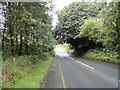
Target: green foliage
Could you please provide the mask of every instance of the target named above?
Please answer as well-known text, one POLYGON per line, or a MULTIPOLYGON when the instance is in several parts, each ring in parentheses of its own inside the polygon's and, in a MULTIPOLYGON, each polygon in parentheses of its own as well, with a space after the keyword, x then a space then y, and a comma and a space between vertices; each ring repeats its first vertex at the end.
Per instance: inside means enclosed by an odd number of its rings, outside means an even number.
POLYGON ((25 55, 27 56, 22 56, 14 58, 10 57, 12 58, 8 57, 10 58, 6 59, 6 61, 3 61, 2 68, 3 68, 2 73, 3 71, 3 87, 7 87, 8 82, 16 83, 16 81, 25 75, 25 73, 29 72, 29 71, 33 66, 33 62, 31 62, 35 59, 32 57, 36 57, 34 56, 29 56, 25 55))
POLYGON ((95 41, 97 43, 102 43, 102 44, 105 48, 109 50, 113 50, 115 48, 112 48, 114 40, 115 40, 115 37, 113 36, 115 32, 115 30, 105 25, 104 24, 104 19, 92 18, 88 18, 90 19, 85 20, 85 22, 80 28, 81 32, 80 30, 80 35, 78 36, 83 37, 87 37, 91 40, 95 41))
POLYGON ((20 80, 15 83, 17 84, 11 84, 10 87, 13 88, 40 88, 40 83, 43 79, 47 72, 51 63, 52 63, 52 58, 49 54, 44 60, 40 61, 39 60, 35 67, 31 70, 30 71, 28 74, 25 74, 27 75, 20 80))
POLYGON ((105 52, 106 51, 94 50, 96 49, 92 50, 89 50, 85 55, 85 57, 90 58, 95 60, 99 60, 112 63, 117 64, 119 63, 118 54, 115 52, 110 51, 112 52, 109 51, 105 52))
POLYGON ((7 7, 4 10, 4 17, 6 20, 4 24, 4 29, 1 31, 3 32, 2 35, 3 39, 2 41, 3 47, 2 47, 4 52, 7 52, 14 57, 17 55, 28 54, 42 55, 43 52, 51 51, 53 49, 54 43, 54 38, 51 31, 52 27, 51 22, 51 17, 48 12, 49 12, 49 7, 48 7, 46 2, 35 3, 25 2, 10 2, 7 4, 8 3, 3 3, 3 6, 7 7))
MULTIPOLYGON (((75 50, 80 52, 83 53, 87 52, 90 49, 96 49, 103 50, 104 48, 105 52, 104 53, 110 52, 114 52, 118 54, 120 59, 120 8, 120 2, 115 2, 113 1, 109 3, 107 2, 85 2, 84 1, 82 2, 75 2, 66 7, 58 13, 58 17, 59 21, 56 27, 55 32, 56 39, 58 42, 59 43, 64 42, 69 43, 73 46, 75 50)), ((113 59, 114 61, 112 62, 117 62, 117 60, 113 59)), ((101 57, 103 53, 102 52, 101 56, 99 56, 97 57, 101 57)), ((112 59, 112 57, 110 57, 111 58, 110 62, 112 59)), ((108 58, 109 58, 109 54, 108 56, 107 54, 108 58)), ((107 58, 106 59, 107 61, 107 58)))
MULTIPOLYGON (((32 2, 34 3, 26 2, 5 2, 0 4, 2 5, 1 7, 3 12, 3 16, 5 19, 4 23, 3 24, 4 28, 1 30, 2 40, 2 46, 3 54, 2 52, 3 68, 3 87, 5 87, 7 88, 11 83, 14 84, 20 79, 24 77, 32 68, 34 68, 38 61, 39 62, 45 62, 41 60, 46 60, 48 59, 43 59, 48 57, 46 55, 51 56, 47 54, 45 53, 51 53, 52 56, 53 55, 54 39, 51 29, 52 29, 51 17, 48 12, 50 12, 50 7, 48 7, 47 2, 32 2)), ((45 65, 45 73, 47 67, 45 65)), ((48 65, 47 60, 45 64, 48 65)))
POLYGON ((116 30, 117 32, 116 37, 116 41, 117 45, 116 46, 118 51, 119 57, 120 60, 120 8, 119 10, 120 6, 120 1, 119 1, 116 6, 116 10, 117 14, 115 15, 117 15, 116 24, 116 30))
POLYGON ((26 88, 30 87, 33 88, 37 88, 39 87, 39 83, 44 77, 44 76, 46 73, 50 64, 52 61, 52 55, 51 57, 50 53, 46 53, 46 55, 45 53, 46 57, 41 59, 37 56, 31 55, 29 56, 27 55, 14 58, 11 58, 5 61, 3 61, 3 77, 4 77, 3 81, 3 85, 2 87, 6 88, 10 87, 9 88, 11 87, 14 88, 12 87, 17 88, 26 88), (32 62, 35 61, 37 62, 32 62))
POLYGON ((56 27, 56 33, 58 37, 56 38, 58 41, 59 42, 60 40, 68 42, 66 41, 69 39, 75 39, 77 35, 78 35, 80 30, 79 27, 84 23, 85 19, 87 19, 89 17, 96 17, 99 12, 101 11, 102 7, 104 7, 106 3, 102 2, 104 3, 100 2, 102 3, 91 2, 91 3, 80 2, 73 2, 73 3, 69 5, 70 6, 64 8, 64 9, 60 11, 58 15, 59 21, 56 27))

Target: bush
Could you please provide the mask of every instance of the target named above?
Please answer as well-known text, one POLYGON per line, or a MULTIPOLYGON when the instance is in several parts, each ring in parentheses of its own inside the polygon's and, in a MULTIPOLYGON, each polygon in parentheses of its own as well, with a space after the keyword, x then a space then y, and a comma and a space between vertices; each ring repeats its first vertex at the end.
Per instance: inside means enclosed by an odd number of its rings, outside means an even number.
POLYGON ((105 51, 107 52, 98 50, 93 49, 95 50, 89 50, 85 55, 85 57, 92 59, 99 60, 111 63, 118 64, 119 62, 118 56, 119 56, 116 52, 110 51, 105 51))
POLYGON ((16 83, 17 80, 21 78, 27 73, 31 70, 29 69, 32 69, 34 65, 39 59, 37 56, 29 55, 30 56, 26 55, 25 55, 23 56, 18 56, 20 57, 17 56, 16 58, 10 57, 4 61, 3 60, 2 69, 3 67, 2 71, 3 75, 2 74, 3 79, 2 77, 3 81, 3 87, 8 85, 9 83, 8 82, 16 83))
POLYGON ((102 43, 103 47, 104 45, 106 49, 109 50, 113 50, 115 47, 113 42, 115 42, 114 39, 115 41, 114 33, 115 35, 115 30, 113 28, 109 27, 104 24, 104 19, 93 18, 89 18, 87 19, 86 19, 84 24, 80 27, 80 32, 79 37, 88 37, 90 41, 91 40, 92 40, 96 42, 97 43, 102 43))

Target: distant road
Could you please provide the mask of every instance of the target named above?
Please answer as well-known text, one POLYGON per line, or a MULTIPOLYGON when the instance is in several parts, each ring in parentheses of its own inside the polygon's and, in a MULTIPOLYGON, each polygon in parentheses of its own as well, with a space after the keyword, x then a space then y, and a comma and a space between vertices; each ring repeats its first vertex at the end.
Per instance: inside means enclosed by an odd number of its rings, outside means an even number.
POLYGON ((45 88, 118 88, 118 69, 117 65, 114 65, 106 63, 96 61, 88 60, 82 58, 71 56, 64 54, 66 55, 59 54, 54 59, 52 66, 51 66, 50 70, 46 79, 46 83, 45 88))

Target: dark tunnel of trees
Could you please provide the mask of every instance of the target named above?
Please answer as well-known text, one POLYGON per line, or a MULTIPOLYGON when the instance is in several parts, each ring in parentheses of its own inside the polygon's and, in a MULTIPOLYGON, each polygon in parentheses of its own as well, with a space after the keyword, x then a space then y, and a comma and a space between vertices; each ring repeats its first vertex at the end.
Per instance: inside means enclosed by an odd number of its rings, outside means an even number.
POLYGON ((113 2, 113 1, 109 3, 105 2, 74 2, 68 6, 63 9, 64 10, 59 11, 58 16, 59 21, 54 31, 54 34, 57 41, 57 44, 64 43, 68 43, 72 45, 72 46, 75 50, 77 52, 84 54, 90 50, 98 50, 98 51, 110 54, 112 52, 114 52, 118 54, 117 58, 119 58, 120 52, 120 29, 119 24, 120 20, 119 16, 120 10, 119 11, 120 3, 120 2, 113 2))

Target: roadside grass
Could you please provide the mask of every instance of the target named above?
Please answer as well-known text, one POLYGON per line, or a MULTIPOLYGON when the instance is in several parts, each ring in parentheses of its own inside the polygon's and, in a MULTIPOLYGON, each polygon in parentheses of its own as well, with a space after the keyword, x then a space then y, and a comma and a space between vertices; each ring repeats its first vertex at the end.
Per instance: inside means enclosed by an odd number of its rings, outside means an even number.
POLYGON ((30 71, 27 75, 26 73, 26 76, 21 79, 17 82, 15 83, 17 84, 11 84, 11 88, 40 88, 40 83, 43 79, 47 72, 50 65, 52 61, 52 57, 48 56, 50 57, 48 57, 43 60, 38 61, 35 67, 31 70, 30 71))
POLYGON ((15 58, 11 57, 8 59, 4 61, 3 62, 3 66, 2 64, 3 70, 2 68, 3 76, 2 74, 3 80, 2 87, 5 88, 35 88, 40 87, 40 82, 43 78, 47 71, 51 62, 52 62, 52 55, 47 53, 45 57, 43 58, 38 57, 40 56, 30 55, 18 56, 15 58))
POLYGON ((85 53, 84 57, 88 58, 89 59, 98 60, 111 63, 116 64, 120 63, 119 62, 118 55, 116 52, 106 52, 98 50, 89 50, 89 51, 85 53))

